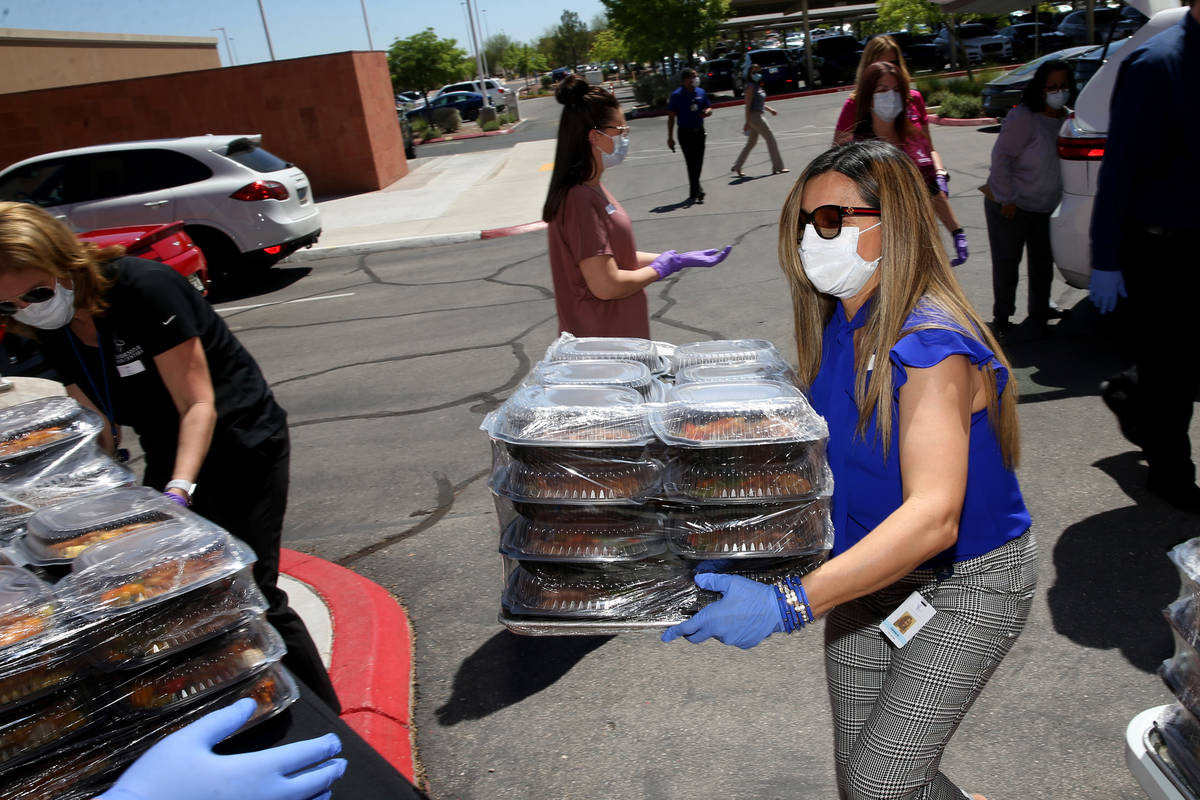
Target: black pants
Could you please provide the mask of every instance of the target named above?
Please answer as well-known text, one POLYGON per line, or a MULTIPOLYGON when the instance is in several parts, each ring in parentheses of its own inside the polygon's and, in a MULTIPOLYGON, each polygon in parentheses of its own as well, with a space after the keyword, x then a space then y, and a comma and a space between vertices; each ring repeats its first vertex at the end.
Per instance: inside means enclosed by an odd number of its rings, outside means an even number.
POLYGON ((1018 208, 1012 220, 1001 215, 1001 204, 985 198, 985 211, 992 262, 993 288, 994 297, 993 318, 1006 320, 1016 313, 1015 301, 1022 251, 1026 251, 1028 266, 1028 313, 1035 321, 1048 319, 1053 271, 1053 259, 1049 231, 1050 213, 1029 212, 1018 208))
MULTIPOLYGON (((267 619, 283 638, 288 651, 282 662, 331 707, 340 711, 339 702, 316 646, 298 614, 289 607, 287 593, 278 587, 280 548, 289 487, 290 439, 286 425, 252 449, 214 440, 196 481, 197 489, 191 510, 220 526, 249 545, 258 557, 253 568, 256 583, 268 601, 267 619)), ((169 459, 148 460, 144 483, 161 490, 170 477, 173 464, 173 453, 169 464, 162 464, 169 459)))
POLYGON ((283 713, 219 744, 215 751, 222 754, 252 752, 289 743, 318 737, 333 732, 340 738, 342 746, 339 756, 348 760, 346 772, 332 787, 332 799, 361 800, 384 798, 391 800, 415 800, 428 797, 414 786, 351 728, 310 689, 300 682, 301 698, 283 713))
POLYGON ((1197 390, 1200 385, 1200 358, 1193 346, 1196 339, 1196 306, 1200 283, 1200 270, 1196 270, 1195 234, 1167 236, 1134 231, 1123 236, 1121 258, 1130 308, 1138 381, 1135 407, 1151 483, 1161 487, 1175 487, 1194 482, 1195 474, 1188 431, 1197 390))
POLYGON ((703 165, 706 135, 703 128, 686 128, 680 127, 678 132, 680 148, 684 156, 687 168, 689 184, 689 197, 697 197, 703 193, 700 183, 700 176, 703 165))

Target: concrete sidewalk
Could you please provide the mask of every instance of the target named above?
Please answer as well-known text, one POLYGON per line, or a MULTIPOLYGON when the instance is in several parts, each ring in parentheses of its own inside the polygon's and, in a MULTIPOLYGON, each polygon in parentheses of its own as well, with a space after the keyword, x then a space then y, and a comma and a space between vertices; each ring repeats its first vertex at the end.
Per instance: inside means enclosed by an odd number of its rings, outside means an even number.
POLYGON ((432 155, 418 160, 408 175, 383 190, 318 202, 324 230, 317 246, 296 252, 287 259, 292 263, 312 261, 332 257, 489 238, 506 229, 539 221, 551 173, 555 147, 553 139, 519 143, 511 147, 474 153, 443 156, 432 155))

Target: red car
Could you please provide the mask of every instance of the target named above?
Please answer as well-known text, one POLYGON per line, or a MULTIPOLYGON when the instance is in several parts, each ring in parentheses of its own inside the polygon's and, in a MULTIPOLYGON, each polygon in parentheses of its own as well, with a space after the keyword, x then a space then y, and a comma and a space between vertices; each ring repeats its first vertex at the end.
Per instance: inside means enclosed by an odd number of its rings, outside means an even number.
POLYGON ((184 222, 178 221, 159 225, 152 224, 99 229, 77 234, 78 238, 102 248, 114 245, 124 245, 127 255, 165 263, 187 279, 202 294, 207 294, 209 281, 207 264, 201 251, 184 230, 184 222))

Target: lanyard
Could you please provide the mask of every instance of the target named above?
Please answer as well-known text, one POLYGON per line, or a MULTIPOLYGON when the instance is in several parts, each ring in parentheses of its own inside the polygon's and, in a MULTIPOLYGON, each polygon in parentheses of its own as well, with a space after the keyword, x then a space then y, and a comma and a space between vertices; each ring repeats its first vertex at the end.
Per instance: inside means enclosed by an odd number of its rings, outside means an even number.
MULTIPOLYGON (((110 425, 110 431, 115 445, 119 441, 119 428, 115 420, 115 414, 110 391, 107 373, 105 367, 102 335, 97 330, 97 347, 99 351, 100 367, 104 390, 104 410, 110 425)), ((67 330, 67 338, 95 397, 100 398, 100 392, 76 344, 76 336, 68 325, 67 330)), ((128 451, 122 448, 117 451, 118 461, 128 461, 128 451)))

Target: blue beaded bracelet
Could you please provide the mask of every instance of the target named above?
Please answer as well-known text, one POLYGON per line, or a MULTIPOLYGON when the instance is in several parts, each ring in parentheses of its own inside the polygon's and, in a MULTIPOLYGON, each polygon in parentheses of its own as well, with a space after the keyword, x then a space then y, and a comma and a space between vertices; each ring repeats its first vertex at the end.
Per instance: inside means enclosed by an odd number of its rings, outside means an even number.
POLYGON ((784 627, 784 632, 791 633, 795 628, 791 618, 787 611, 787 607, 782 590, 776 585, 774 587, 780 614, 784 627))
POLYGON ((787 579, 788 583, 798 594, 803 605, 805 615, 808 617, 807 622, 811 623, 815 621, 815 617, 801 580, 799 577, 789 576, 787 579))

